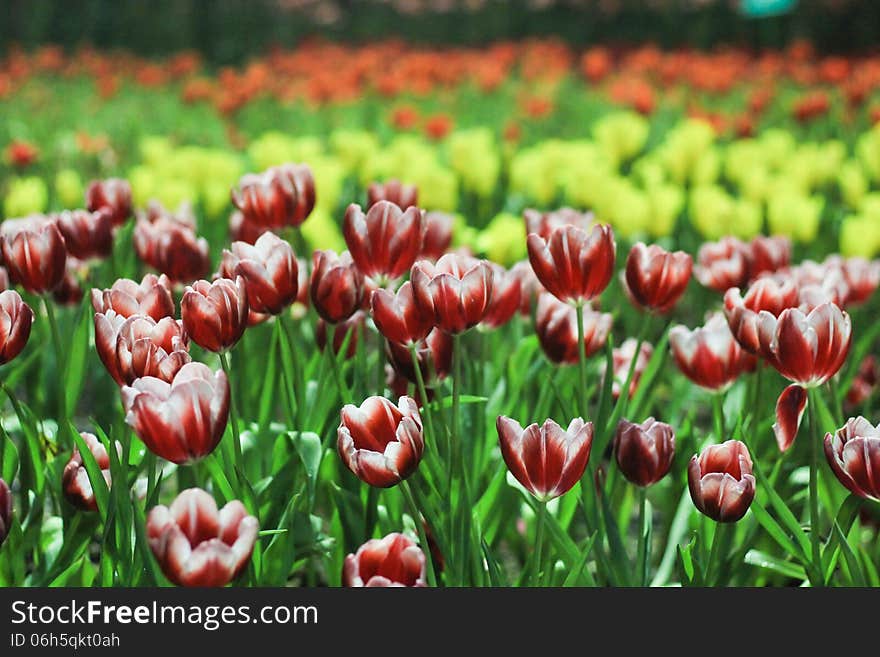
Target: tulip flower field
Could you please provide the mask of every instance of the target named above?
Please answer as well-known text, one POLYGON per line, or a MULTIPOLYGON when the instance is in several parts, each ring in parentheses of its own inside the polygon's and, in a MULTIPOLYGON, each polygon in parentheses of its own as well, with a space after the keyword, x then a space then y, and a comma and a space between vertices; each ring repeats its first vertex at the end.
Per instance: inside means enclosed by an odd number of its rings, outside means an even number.
POLYGON ((291 50, 277 49, 238 68, 211 69, 190 52, 153 62, 125 53, 10 50, 0 61, 0 581, 3 586, 495 586, 880 586, 880 411, 878 407, 880 244, 880 56, 823 56, 805 42, 776 53, 664 51, 656 47, 576 49, 550 39, 473 48, 424 49, 389 41, 353 47, 312 41, 291 50))

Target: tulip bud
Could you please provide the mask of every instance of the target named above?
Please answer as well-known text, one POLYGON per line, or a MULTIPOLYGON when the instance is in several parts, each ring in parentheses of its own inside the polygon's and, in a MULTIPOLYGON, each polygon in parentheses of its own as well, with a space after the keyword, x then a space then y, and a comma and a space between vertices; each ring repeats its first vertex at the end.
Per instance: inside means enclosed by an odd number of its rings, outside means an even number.
POLYGON ((0 365, 8 363, 21 353, 28 341, 34 316, 32 309, 22 300, 18 292, 11 290, 4 290, 0 295, 0 365))
POLYGON ((416 402, 412 398, 404 396, 400 398, 397 407, 384 397, 368 397, 359 407, 349 404, 345 405, 341 412, 337 446, 340 456, 347 467, 364 482, 375 487, 391 487, 415 472, 422 457, 424 446, 422 423, 416 402))
POLYGON ((168 383, 172 382, 176 374, 183 366, 191 361, 188 351, 187 338, 181 322, 168 317, 163 318, 157 322, 150 317, 142 316, 132 316, 124 321, 119 327, 116 336, 115 359, 120 385, 131 385, 135 379, 146 376, 156 377, 168 383))
POLYGON ((174 282, 185 282, 197 279, 207 274, 210 267, 208 243, 204 238, 198 238, 185 208, 174 215, 155 204, 145 214, 138 217, 133 235, 133 241, 137 255, 145 263, 165 275, 174 282))
POLYGON ((240 575, 249 562, 258 534, 259 527, 257 519, 249 514, 242 503, 236 500, 230 501, 220 511, 211 495, 197 487, 181 491, 170 507, 160 506, 152 508, 147 517, 147 533, 151 549, 166 577, 176 585, 190 587, 217 587, 226 585, 240 575))
POLYGON ((578 482, 585 470, 589 460, 593 437, 593 422, 585 422, 580 418, 573 419, 567 429, 563 429, 551 419, 547 419, 541 427, 535 422, 524 429, 519 423, 505 416, 498 416, 496 423, 503 458, 512 475, 540 501, 545 502, 564 494, 578 482))
POLYGON ((34 216, 26 219, 6 220, 0 233, 0 251, 10 278, 13 282, 19 284, 27 291, 36 294, 45 294, 58 286, 64 277, 67 253, 64 241, 56 223, 43 216, 34 216))
POLYGON ((634 423, 624 419, 618 423, 614 440, 614 450, 618 466, 627 480, 636 485, 646 487, 658 482, 668 473, 673 461, 675 445, 674 431, 670 425, 657 421, 651 416, 641 424, 634 423))
MULTIPOLYGON (((452 339, 450 335, 438 329, 433 329, 424 340, 419 341, 416 345, 417 357, 420 372, 427 388, 432 388, 449 375, 452 364, 452 339)), ((395 342, 387 341, 386 344, 388 357, 395 370, 412 383, 417 383, 416 372, 409 349, 405 346, 395 342)))
POLYGON ((247 292, 243 278, 240 276, 234 281, 224 278, 211 282, 200 280, 186 287, 181 302, 181 314, 183 325, 188 336, 197 344, 207 350, 217 353, 226 351, 233 347, 242 336, 247 325, 249 308, 247 292))
POLYGON ((564 207, 557 210, 543 213, 537 210, 529 208, 523 211, 527 235, 535 233, 545 240, 549 240, 553 230, 559 227, 574 226, 588 233, 595 222, 595 215, 591 212, 581 212, 569 207, 564 207))
POLYGON ((524 317, 530 317, 532 312, 533 303, 539 300, 542 293, 546 292, 534 272, 528 260, 524 260, 516 263, 511 269, 511 273, 520 279, 520 289, 521 293, 519 307, 519 314, 524 317))
POLYGON ((124 386, 121 391, 127 422, 151 451, 165 459, 178 464, 190 463, 206 456, 214 450, 222 437, 228 420, 230 397, 229 383, 224 371, 212 372, 205 364, 193 362, 182 366, 170 384, 155 377, 147 376, 135 380, 131 386, 124 386))
POLYGON ((550 293, 543 293, 539 295, 535 324, 535 330, 540 344, 544 352, 551 361, 558 364, 578 364, 580 356, 578 345, 577 312, 582 312, 584 324, 584 344, 587 357, 598 352, 605 344, 612 325, 612 318, 610 314, 597 312, 586 306, 579 309, 558 300, 550 293))
POLYGON ((743 372, 752 371, 757 363, 755 357, 743 350, 735 340, 723 315, 715 312, 703 327, 698 327, 691 331, 680 325, 673 327, 669 334, 669 342, 672 353, 679 370, 689 379, 698 385, 711 390, 717 391, 727 389, 743 372))
POLYGON ((395 295, 384 289, 375 290, 371 296, 371 304, 373 319, 379 332, 388 340, 403 345, 408 345, 417 343, 427 337, 433 328, 433 317, 421 312, 420 308, 416 306, 411 283, 407 281, 400 288, 395 295))
POLYGON ((238 189, 231 192, 232 204, 241 211, 245 221, 268 228, 277 228, 301 225, 313 210, 316 201, 315 184, 311 169, 306 164, 293 164, 289 163, 268 169, 261 174, 247 174, 241 178, 238 189))
POLYGON ((4 542, 11 528, 13 517, 13 503, 12 494, 8 486, 4 480, 0 478, 0 547, 4 542))
POLYGON ((850 407, 856 407, 861 405, 871 397, 880 379, 880 375, 876 358, 869 353, 862 361, 851 384, 849 391, 847 392, 846 401, 850 407))
MULTIPOLYGON (((71 457, 62 473, 62 489, 68 502, 80 510, 97 512, 98 508, 92 484, 79 449, 75 448, 71 457)), ((110 459, 107 450, 94 434, 81 431, 80 435, 91 453, 108 487, 111 486, 110 459)), ((117 449, 122 448, 117 442, 117 449)))
POLYGON ((422 246, 422 211, 413 205, 404 211, 392 202, 382 200, 373 204, 365 215, 358 204, 351 204, 346 211, 343 226, 345 240, 354 263, 364 275, 373 279, 381 286, 387 281, 398 279, 408 271, 417 258, 422 246))
POLYGON ((640 242, 633 246, 627 258, 624 275, 625 289, 633 302, 640 307, 661 313, 669 312, 683 295, 689 282, 692 266, 691 256, 681 251, 671 253, 654 244, 648 246, 640 242))
POLYGON ((246 219, 242 213, 237 210, 231 213, 229 220, 229 234, 232 242, 240 241, 249 244, 254 244, 261 235, 269 230, 269 228, 246 219))
POLYGON ((132 202, 132 193, 130 184, 125 180, 113 178, 100 181, 93 181, 89 184, 86 194, 86 204, 89 211, 94 212, 105 210, 111 214, 111 222, 113 226, 118 226, 126 222, 133 215, 132 202))
POLYGON ((743 298, 738 288, 729 289, 724 296, 724 310, 732 333, 741 347, 750 353, 757 354, 761 352, 758 334, 759 315, 768 314, 776 318, 784 309, 796 306, 798 302, 798 289, 789 278, 770 276, 766 275, 754 281, 743 298))
MULTIPOLYGON (((641 376, 648 364, 653 354, 653 346, 649 343, 643 342, 638 354, 636 355, 637 339, 628 337, 618 348, 613 349, 612 357, 613 373, 612 394, 615 400, 618 399, 626 382, 634 357, 636 361, 628 391, 629 398, 633 397, 638 387, 641 376)), ((603 363, 603 380, 606 375, 603 363)))
POLYGON ((424 260, 418 262, 412 267, 411 278, 414 299, 417 307, 424 316, 432 318, 435 326, 450 334, 462 333, 475 326, 484 319, 489 308, 493 292, 493 272, 488 263, 468 256, 446 254, 434 265, 424 260))
POLYGON ((298 292, 299 273, 297 259, 289 243, 270 232, 265 232, 258 238, 253 246, 241 241, 234 242, 229 251, 224 249, 220 269, 220 276, 232 280, 239 276, 243 278, 246 287, 249 306, 254 312, 276 315, 296 300, 298 292))
POLYGON ((422 245, 419 257, 434 261, 439 260, 448 250, 451 244, 454 219, 452 215, 441 212, 426 212, 423 218, 424 231, 422 245))
POLYGON ((93 288, 91 292, 92 306, 96 313, 106 313, 111 310, 125 318, 135 315, 147 315, 157 321, 176 314, 169 279, 164 275, 146 274, 140 284, 130 279, 117 279, 110 288, 102 290, 93 288))
POLYGON ((345 587, 425 587, 426 559, 424 553, 412 540, 402 534, 392 533, 381 539, 371 539, 361 546, 355 554, 348 554, 345 559, 342 580, 345 587))
POLYGON ((324 251, 318 250, 313 253, 313 267, 310 284, 310 299, 321 318, 330 323, 338 323, 348 318, 360 308, 363 299, 364 281, 363 275, 355 265, 349 252, 343 252, 340 256, 331 250, 324 251))
POLYGON ((842 261, 841 266, 848 288, 848 294, 843 303, 847 306, 859 305, 866 302, 874 293, 880 283, 880 261, 868 261, 862 258, 853 257, 842 261))
POLYGON ((52 297, 55 303, 62 306, 78 306, 84 296, 84 292, 77 272, 80 268, 80 262, 74 258, 69 256, 67 259, 67 265, 65 269, 65 273, 60 284, 52 290, 52 297))
POLYGON ((604 225, 595 225, 590 233, 571 225, 565 225, 553 229, 547 241, 535 233, 529 234, 527 243, 530 262, 538 279, 544 287, 562 301, 574 303, 581 303, 595 298, 607 287, 613 274, 616 248, 611 227, 604 225))
POLYGON ((698 263, 694 269, 695 276, 702 285, 723 294, 730 288, 740 288, 745 286, 751 278, 749 264, 750 252, 748 246, 735 237, 725 237, 717 242, 706 242, 699 249, 697 259, 698 263))
POLYGON ((499 328, 509 322, 520 306, 522 293, 521 286, 521 280, 513 271, 509 271, 496 263, 489 263, 493 271, 492 295, 487 312, 480 327, 499 328))
POLYGON ((404 184, 394 178, 383 184, 375 182, 369 184, 367 191, 368 197, 368 209, 382 201, 386 201, 397 205, 400 209, 405 210, 411 207, 418 205, 418 190, 417 186, 404 184))
POLYGON ((701 513, 718 522, 736 522, 743 517, 751 504, 755 494, 755 478, 752 473, 752 463, 746 444, 736 440, 730 440, 721 444, 708 446, 701 454, 693 456, 688 467, 688 476, 689 490, 694 504, 701 513))
POLYGON ((876 427, 860 415, 858 418, 849 418, 844 426, 836 431, 834 435, 827 433, 824 439, 824 450, 830 467, 840 482, 852 493, 866 499, 880 501, 880 427, 876 427))
POLYGON ((109 210, 102 209, 95 212, 90 212, 82 210, 64 211, 54 216, 56 222, 65 242, 68 253, 74 257, 83 260, 108 257, 113 248, 112 216, 109 210))
MULTIPOLYGON (((365 329, 365 315, 362 311, 358 311, 349 318, 333 326, 332 346, 334 354, 339 355, 347 338, 348 342, 345 357, 351 360, 356 355, 358 343, 365 329)), ((327 339, 328 323, 319 318, 315 330, 315 341, 322 352, 327 347, 327 339)))
POLYGON ((749 244, 750 275, 752 280, 756 279, 763 274, 776 272, 788 266, 791 258, 791 242, 789 238, 782 236, 756 236, 749 244))

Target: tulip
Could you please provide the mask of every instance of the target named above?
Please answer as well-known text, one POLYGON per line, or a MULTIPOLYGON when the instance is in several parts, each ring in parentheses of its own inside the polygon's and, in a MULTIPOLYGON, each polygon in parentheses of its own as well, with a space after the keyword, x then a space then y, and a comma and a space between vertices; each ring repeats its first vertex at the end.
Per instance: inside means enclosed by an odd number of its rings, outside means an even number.
POLYGON ((847 293, 842 305, 848 306, 859 305, 867 301, 874 293, 880 283, 880 261, 869 261, 863 258, 855 257, 845 259, 832 257, 825 261, 831 261, 839 268, 846 284, 847 293))
POLYGON ((247 297, 250 309, 257 313, 276 315, 295 301, 298 295, 299 276, 297 259, 289 243, 270 232, 265 232, 256 241, 253 246, 241 241, 234 242, 229 251, 224 249, 220 269, 220 276, 232 280, 241 275, 247 289, 247 297))
POLYGON ((407 281, 400 288, 395 295, 384 289, 374 290, 371 296, 371 306, 373 319, 377 329, 388 340, 406 346, 417 343, 426 338, 433 328, 433 318, 421 312, 420 308, 416 306, 411 283, 407 281))
POLYGON ((766 273, 774 273, 787 267, 791 258, 791 240, 784 236, 756 236, 749 244, 750 275, 753 280, 766 273))
POLYGON ((10 282, 8 273, 5 267, 0 266, 0 291, 4 291, 10 287, 10 282))
POLYGON ((135 225, 133 241, 137 255, 143 262, 164 274, 173 282, 185 282, 197 279, 207 274, 210 267, 208 243, 204 238, 197 238, 185 209, 174 216, 159 206, 153 205, 147 213, 139 217, 135 225))
POLYGON ((862 404, 870 398, 880 378, 877 361, 873 355, 869 354, 861 362, 846 397, 847 404, 853 408, 862 404))
POLYGON ((826 433, 824 440, 824 448, 827 460, 836 477, 853 494, 869 500, 880 501, 880 426, 876 427, 863 417, 849 418, 843 427, 837 430, 834 434, 826 433))
POLYGON ((446 254, 437 261, 436 266, 425 260, 417 262, 412 268, 411 279, 414 298, 417 308, 427 318, 432 318, 434 325, 449 334, 460 334, 475 326, 484 319, 489 309, 493 292, 493 271, 488 262, 462 255, 446 254))
MULTIPOLYGON (((97 511, 98 507, 95 497, 93 487, 79 449, 75 448, 71 457, 62 473, 62 488, 64 495, 68 502, 77 508, 86 511, 97 511)), ((91 453, 108 487, 111 486, 110 459, 107 450, 94 434, 81 431, 80 435, 91 453)), ((117 450, 121 447, 117 442, 117 450)))
POLYGON ((424 228, 422 245, 419 257, 430 260, 436 261, 447 252, 451 244, 454 219, 452 215, 441 212, 434 211, 425 213, 422 224, 424 228))
POLYGON ((592 422, 585 423, 581 418, 574 418, 565 430, 552 420, 548 418, 541 427, 535 422, 524 429, 518 422, 505 416, 498 416, 496 423, 502 455, 511 474, 533 495, 541 502, 546 502, 564 494, 577 483, 585 471, 590 455, 594 431, 592 422))
POLYGON ((674 431, 670 425, 657 421, 651 417, 639 424, 623 419, 618 423, 614 440, 614 450, 618 466, 627 480, 636 485, 646 487, 656 483, 668 473, 674 456, 675 442, 674 431))
POLYGON ((386 201, 395 204, 402 210, 418 205, 418 190, 417 186, 404 184, 398 180, 392 179, 383 184, 375 182, 370 184, 367 189, 368 201, 368 209, 382 201, 386 201))
POLYGON ((749 259, 750 255, 748 246, 735 237, 725 237, 717 242, 706 242, 699 249, 697 259, 698 263, 694 268, 695 277, 704 286, 712 289, 723 294, 730 288, 740 288, 745 286, 750 279, 749 259))
POLYGON ((64 239, 68 253, 74 257, 82 260, 107 257, 112 251, 113 247, 112 216, 109 210, 102 209, 94 212, 81 210, 65 211, 53 216, 64 239))
POLYGON ((149 376, 136 379, 131 386, 124 386, 121 391, 127 422, 151 451, 165 459, 178 464, 190 463, 206 456, 214 450, 222 437, 228 420, 230 397, 229 383, 224 371, 212 372, 205 364, 193 362, 185 365, 178 371, 171 383, 149 376))
POLYGON ((553 229, 547 240, 534 233, 529 234, 527 244, 530 262, 538 279, 544 287, 562 301, 578 304, 595 298, 606 288, 613 274, 616 248, 612 230, 607 225, 595 225, 590 233, 571 225, 565 225, 553 229))
POLYGON ((64 279, 67 254, 64 239, 56 223, 43 216, 34 216, 24 219, 6 220, 0 230, 0 251, 11 281, 20 285, 29 292, 36 294, 44 294, 56 288, 64 279))
POLYGON ((247 325, 249 308, 247 290, 243 279, 240 275, 235 281, 223 277, 213 282, 200 280, 186 287, 181 302, 181 314, 183 325, 188 336, 197 344, 205 349, 216 353, 225 352, 235 345, 242 336, 247 325))
POLYGON ((4 290, 0 295, 0 365, 6 364, 21 353, 28 341, 34 316, 32 309, 22 300, 18 292, 11 290, 4 290))
POLYGON ((850 287, 841 261, 830 258, 821 263, 810 260, 805 260, 797 266, 786 272, 796 283, 798 290, 798 305, 804 312, 808 312, 822 303, 833 303, 842 307, 846 304, 850 296, 850 287))
POLYGON ((669 334, 669 341, 672 353, 679 370, 689 379, 696 384, 713 391, 722 391, 729 387, 743 372, 752 371, 756 364, 755 357, 743 350, 735 340, 723 315, 715 312, 703 326, 690 330, 681 325, 673 327, 669 334))
MULTIPOLYGON (((432 388, 449 375, 452 365, 452 336, 438 329, 433 329, 424 340, 419 341, 416 345, 417 358, 419 369, 426 387, 432 388)), ((395 342, 387 341, 386 344, 388 357, 395 370, 413 383, 417 383, 416 371, 408 347, 395 342)))
POLYGON ((259 526, 256 517, 249 515, 241 501, 232 500, 219 510, 212 496, 200 488, 192 488, 181 491, 169 508, 161 505, 150 510, 146 522, 148 539, 152 551, 166 577, 176 585, 191 587, 211 587, 224 586, 241 574, 249 561, 257 539, 259 526))
POLYGON ((648 246, 640 242, 632 247, 626 261, 624 276, 625 288, 632 301, 638 306, 651 311, 665 313, 671 310, 684 293, 690 278, 692 266, 692 257, 681 251, 669 252, 654 244, 648 246))
POLYGON ((110 288, 101 290, 93 288, 91 292, 92 306, 96 313, 106 313, 111 310, 125 318, 135 315, 147 315, 157 321, 175 314, 174 302, 171 293, 171 283, 166 275, 146 274, 140 284, 130 279, 117 279, 110 288))
POLYGON ((359 205, 351 204, 346 211, 343 226, 343 234, 353 261, 361 272, 381 285, 390 280, 398 279, 409 270, 417 258, 422 246, 422 211, 414 206, 403 210, 393 203, 383 200, 373 204, 365 215, 359 205))
POLYGON ((335 324, 348 318, 360 308, 363 299, 364 277, 353 261, 348 250, 339 255, 330 250, 324 251, 318 250, 313 253, 313 265, 310 283, 310 299, 321 318, 330 323, 335 324))
POLYGON ((92 181, 89 185, 86 192, 86 204, 89 211, 94 212, 102 209, 110 212, 112 226, 118 226, 126 222, 133 215, 132 202, 132 192, 130 184, 125 180, 114 178, 110 178, 102 181, 92 181))
POLYGON ((752 472, 752 462, 746 444, 736 440, 730 440, 718 445, 712 445, 705 448, 702 453, 693 456, 688 467, 688 476, 689 490, 694 504, 701 513, 718 522, 724 523, 735 522, 743 517, 751 504, 755 494, 755 478, 752 472))
POLYGON ((392 533, 381 539, 371 539, 361 546, 355 554, 349 554, 345 557, 342 581, 345 587, 426 587, 426 559, 424 553, 412 540, 400 533, 392 533))
POLYGON ((261 235, 270 228, 246 219, 240 211, 237 210, 231 213, 229 221, 229 232, 232 242, 241 241, 250 244, 254 244, 261 235))
MULTIPOLYGON (((350 317, 335 325, 332 336, 332 343, 333 353, 338 355, 342 349, 347 338, 348 340, 345 357, 349 360, 356 355, 358 343, 365 329, 365 312, 357 311, 350 317)), ((327 345, 327 322, 319 318, 315 330, 315 341, 322 352, 327 345)))
POLYGON ((539 296, 535 321, 535 330, 540 344, 544 352, 551 361, 558 364, 577 364, 580 358, 577 336, 577 312, 581 312, 584 320, 584 346, 587 357, 599 351, 605 344, 612 325, 612 318, 610 314, 597 312, 586 306, 579 310, 558 300, 548 293, 543 293, 539 296))
POLYGON ((163 318, 157 322, 148 316, 132 316, 121 323, 116 334, 115 354, 118 385, 131 385, 135 379, 146 376, 156 377, 168 383, 172 382, 176 374, 183 366, 191 361, 188 351, 187 338, 181 322, 168 317, 163 318))
POLYGON ((490 303, 481 325, 490 328, 498 328, 508 323, 520 307, 522 295, 522 285, 520 277, 515 273, 506 269, 496 263, 490 263, 493 273, 492 294, 490 303))
POLYGON ((314 177, 310 168, 304 164, 286 164, 275 167, 271 167, 261 174, 247 174, 240 179, 238 190, 232 190, 231 196, 233 205, 240 210, 245 221, 270 228, 301 225, 313 210, 316 200, 314 177))
POLYGON ((95 348, 101 360, 111 377, 121 386, 124 382, 119 367, 116 355, 116 344, 120 329, 126 318, 112 310, 101 313, 95 313, 94 320, 95 348))
POLYGON ((52 297, 56 304, 64 306, 78 306, 84 295, 84 291, 82 287, 78 273, 81 269, 81 262, 70 256, 67 259, 67 263, 61 283, 52 290, 52 297))
POLYGON ((12 494, 8 486, 4 480, 0 478, 0 547, 3 544, 10 530, 13 518, 13 503, 12 494))
POLYGON ((763 276, 751 284, 744 298, 738 288, 729 289, 724 296, 725 314, 732 333, 741 347, 750 353, 757 354, 760 349, 758 334, 759 314, 765 312, 776 318, 785 309, 798 305, 798 289, 788 277, 763 276))
POLYGON ((384 488, 393 486, 412 474, 418 466, 424 450, 424 441, 422 423, 416 402, 408 396, 400 397, 397 406, 383 397, 368 397, 359 407, 346 403, 341 412, 341 421, 337 433, 337 449, 343 462, 356 476, 369 485, 384 488))
MULTIPOLYGON (((638 341, 634 338, 628 338, 617 348, 613 349, 612 356, 613 373, 612 394, 615 400, 618 399, 626 382, 633 360, 636 356, 636 348, 638 341)), ((636 359, 628 391, 629 398, 633 397, 638 387, 641 376, 648 364, 653 354, 653 346, 647 342, 643 342, 636 359)), ((603 363, 603 377, 606 375, 603 363)))
POLYGON ((511 273, 520 279, 520 294, 519 312, 521 316, 528 317, 531 315, 533 303, 539 299, 543 292, 546 292, 534 272, 528 260, 524 260, 516 263, 511 269, 511 273))
POLYGON ((549 240, 552 233, 557 227, 574 226, 588 232, 596 221, 593 212, 581 212, 569 207, 564 207, 557 210, 543 213, 537 210, 528 208, 523 211, 527 235, 535 233, 545 240, 549 240))

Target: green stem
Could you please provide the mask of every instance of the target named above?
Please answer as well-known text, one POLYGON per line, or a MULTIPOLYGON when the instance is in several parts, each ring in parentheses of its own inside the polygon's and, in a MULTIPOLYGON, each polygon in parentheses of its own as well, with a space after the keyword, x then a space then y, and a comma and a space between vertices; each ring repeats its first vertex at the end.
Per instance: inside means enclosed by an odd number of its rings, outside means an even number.
POLYGON ((45 294, 42 298, 46 311, 51 333, 56 360, 56 365, 58 381, 58 401, 60 412, 59 420, 64 429, 59 428, 59 434, 67 434, 66 430, 68 417, 67 410, 65 385, 66 375, 66 367, 63 354, 60 333, 54 309, 54 305, 45 294))
MULTIPOLYGON (((245 474, 243 456, 242 452, 235 395, 230 392, 230 406, 229 421, 231 425, 233 440, 233 445, 237 478, 241 489, 245 474)), ((231 382, 232 381, 231 370, 226 352, 219 352, 219 357, 222 368, 230 382, 230 391, 232 387, 231 382)))
POLYGON ((535 540, 533 572, 531 583, 532 586, 538 586, 541 581, 544 534, 546 510, 546 502, 539 501, 537 505, 537 513, 535 535, 535 540))
POLYGON ((648 582, 647 536, 646 525, 649 521, 647 517, 647 488, 639 485, 638 490, 639 505, 638 530, 637 564, 639 571, 637 574, 637 581, 641 587, 647 586, 648 582))
MULTIPOLYGON (((283 332, 290 353, 292 373, 295 380, 287 382, 292 388, 294 397, 296 401, 296 407, 295 412, 291 412, 292 418, 294 422, 293 428, 299 428, 305 403, 305 398, 304 381, 298 366, 298 361, 296 355, 295 341, 290 328, 285 317, 286 313, 282 313, 276 318, 283 332)), ((285 369, 282 363, 282 373, 285 373, 285 369)))
POLYGON ((337 356, 334 350, 334 343, 337 325, 329 323, 327 323, 327 338, 325 348, 331 363, 331 369, 340 399, 342 403, 346 403, 354 399, 353 395, 342 377, 342 373, 337 360, 337 356))
MULTIPOLYGON (((432 412, 430 408, 425 385, 418 359, 417 348, 416 344, 410 344, 409 349, 415 373, 419 399, 425 419, 429 434, 433 440, 437 441, 437 435, 434 429, 432 412)), ((448 450, 450 445, 448 433, 447 435, 447 459, 448 457, 448 450)))
POLYGON ((583 301, 575 305, 575 310, 577 322, 578 355, 579 365, 579 410, 583 418, 587 419, 587 385, 586 348, 584 334, 583 301))
POLYGON ((399 487, 409 508, 409 512, 412 517, 418 533, 419 539, 426 561, 426 570, 427 582, 430 587, 436 587, 437 585, 430 546, 424 524, 421 519, 421 515, 408 482, 404 480, 400 482, 399 487))
POLYGON ((725 432, 724 409, 723 410, 724 392, 719 392, 714 394, 713 395, 713 411, 716 439, 719 443, 724 440, 725 432))
POLYGON ((730 527, 734 527, 736 523, 720 523, 716 522, 711 549, 705 575, 706 579, 705 586, 712 586, 716 584, 718 576, 720 576, 720 568, 726 558, 728 533, 730 527))
MULTIPOLYGON (((816 432, 817 428, 814 410, 816 393, 812 389, 808 389, 808 398, 807 405, 809 428, 807 436, 810 444, 809 498, 810 514, 810 538, 813 569, 817 573, 822 573, 821 550, 821 544, 819 526, 820 515, 819 510, 818 481, 819 470, 819 439, 816 432)), ((811 584, 818 587, 823 585, 821 577, 811 584)))

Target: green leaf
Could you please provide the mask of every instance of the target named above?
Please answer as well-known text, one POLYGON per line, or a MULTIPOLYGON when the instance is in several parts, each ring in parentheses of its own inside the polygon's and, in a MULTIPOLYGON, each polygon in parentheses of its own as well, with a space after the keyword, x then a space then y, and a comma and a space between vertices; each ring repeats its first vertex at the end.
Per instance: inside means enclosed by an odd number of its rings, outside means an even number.
POLYGON ((587 564, 597 535, 595 531, 586 541, 583 547, 581 548, 582 552, 580 559, 571 567, 568 574, 562 584, 565 587, 577 586, 582 579, 587 580, 590 586, 595 586, 595 582, 589 572, 585 570, 587 564))
POLYGON ((309 496, 310 500, 314 500, 317 479, 323 454, 323 450, 320 437, 316 433, 310 432, 288 432, 289 435, 301 459, 306 471, 309 487, 309 496))
POLYGON ((69 349, 65 364, 65 378, 64 391, 67 409, 75 409, 80 395, 85 377, 85 369, 87 357, 90 352, 89 346, 90 331, 92 323, 91 303, 87 298, 80 308, 76 324, 72 334, 69 339, 69 349))
POLYGON ((8 435, 0 424, 0 478, 7 482, 13 482, 18 471, 19 461, 18 451, 13 441, 8 435))
POLYGON ((867 586, 867 579, 859 559, 854 552, 848 542, 839 525, 835 522, 833 526, 833 531, 837 539, 837 542, 841 549, 851 580, 855 586, 863 587, 867 586))
POLYGON ((755 463, 754 468, 757 479, 758 487, 766 496, 783 527, 796 542, 800 549, 798 553, 802 560, 808 560, 811 553, 810 540, 792 512, 772 486, 771 481, 765 476, 759 465, 755 463))
POLYGON ((806 580, 807 576, 802 566, 788 561, 783 560, 756 549, 750 549, 746 554, 744 558, 744 562, 751 565, 778 573, 786 577, 801 580, 806 580))
MULTIPOLYGON (((74 430, 71 425, 71 433, 81 457, 94 493, 95 499, 101 519, 106 523, 109 504, 110 492, 100 467, 97 463, 92 453, 79 433, 74 430)), ((105 444, 108 454, 112 448, 105 444)))
POLYGON ((783 529, 772 517, 758 500, 753 500, 751 507, 751 511, 758 522, 776 542, 781 547, 788 553, 795 555, 802 563, 805 558, 803 553, 789 536, 783 529))

